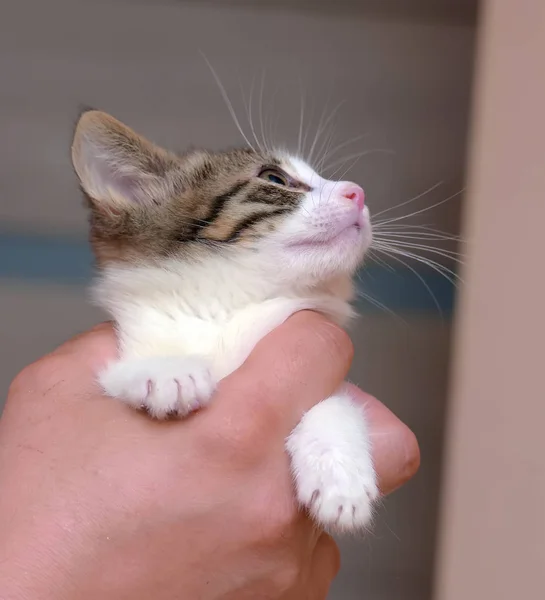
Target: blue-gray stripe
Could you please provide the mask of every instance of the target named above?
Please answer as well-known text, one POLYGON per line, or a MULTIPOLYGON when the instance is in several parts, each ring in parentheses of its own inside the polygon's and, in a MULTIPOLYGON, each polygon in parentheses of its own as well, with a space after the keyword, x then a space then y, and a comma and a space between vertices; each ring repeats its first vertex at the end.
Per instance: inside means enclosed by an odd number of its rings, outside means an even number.
MULTIPOLYGON (((87 242, 79 238, 7 232, 0 232, 0 278, 40 282, 48 282, 78 285, 86 285, 92 274, 92 255, 87 242)), ((390 310, 397 313, 415 312, 446 316, 452 313, 455 293, 452 284, 432 269, 418 268, 417 274, 406 268, 391 269, 374 266, 365 267, 359 278, 361 292, 367 295, 390 310)), ((362 308, 369 311, 381 309, 362 299, 362 308)))

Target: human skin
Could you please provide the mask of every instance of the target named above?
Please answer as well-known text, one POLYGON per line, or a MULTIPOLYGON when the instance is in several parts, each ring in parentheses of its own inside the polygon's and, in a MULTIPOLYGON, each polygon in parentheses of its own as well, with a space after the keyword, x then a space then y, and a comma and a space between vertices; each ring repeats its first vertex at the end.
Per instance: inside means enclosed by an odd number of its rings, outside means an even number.
MULTIPOLYGON (((182 422, 158 422, 100 394, 95 382, 95 372, 116 354, 115 333, 106 323, 70 341, 24 370, 13 382, 0 424, 0 595, 3 600, 177 600, 323 600, 339 567, 339 552, 332 538, 317 530, 295 503, 284 440, 305 411, 333 392, 346 377, 352 357, 352 346, 346 333, 313 312, 298 313, 262 340, 242 367, 221 382, 213 404, 182 422)), ((413 433, 379 402, 352 386, 355 399, 365 404, 373 439, 373 453, 382 493, 389 493, 410 478, 419 466, 419 451, 413 433)))

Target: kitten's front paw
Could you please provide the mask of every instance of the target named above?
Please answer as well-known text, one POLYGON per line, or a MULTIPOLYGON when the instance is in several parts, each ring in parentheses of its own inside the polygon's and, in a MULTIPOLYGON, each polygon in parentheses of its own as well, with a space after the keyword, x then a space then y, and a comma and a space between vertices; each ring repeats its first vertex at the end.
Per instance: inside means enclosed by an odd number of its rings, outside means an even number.
POLYGON ((209 366, 205 360, 197 357, 148 357, 124 360, 111 364, 99 375, 99 382, 108 395, 122 400, 138 409, 145 409, 155 418, 162 419, 172 416, 182 417, 206 405, 214 392, 216 382, 213 380, 209 366))
POLYGON ((354 463, 350 464, 335 457, 334 453, 330 454, 326 453, 321 457, 314 457, 313 467, 303 473, 299 472, 296 482, 298 499, 320 526, 332 532, 353 532, 364 529, 371 521, 374 501, 378 498, 378 490, 375 473, 371 466, 367 469, 354 463))
POLYGON ((379 494, 370 448, 368 431, 362 407, 345 395, 339 395, 327 399, 314 407, 306 414, 287 440, 287 450, 290 455, 298 500, 309 512, 319 525, 332 532, 354 532, 364 529, 371 521, 373 505, 379 494))

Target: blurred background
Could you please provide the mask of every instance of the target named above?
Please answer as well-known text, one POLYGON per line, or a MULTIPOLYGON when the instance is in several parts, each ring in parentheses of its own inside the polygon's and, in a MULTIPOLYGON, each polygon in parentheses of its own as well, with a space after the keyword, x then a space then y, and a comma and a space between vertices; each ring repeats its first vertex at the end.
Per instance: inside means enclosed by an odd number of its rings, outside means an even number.
POLYGON ((69 151, 73 126, 82 106, 104 109, 158 143, 177 151, 193 145, 217 148, 243 143, 202 52, 213 66, 248 137, 253 123, 256 133, 289 148, 296 148, 302 111, 308 150, 320 130, 316 147, 336 174, 363 184, 372 214, 414 226, 408 250, 440 263, 438 268, 398 254, 369 263, 360 279, 362 316, 352 331, 357 352, 350 378, 386 403, 415 431, 422 449, 422 467, 416 479, 384 502, 372 534, 362 541, 342 541, 342 570, 331 592, 331 600, 384 599, 424 600, 432 596, 455 287, 445 269, 457 270, 453 245, 432 235, 430 227, 453 237, 460 232, 477 28, 477 2, 469 0, 253 0, 3 0, 0 33, 0 304, 3 357, 0 368, 2 399, 16 371, 66 339, 105 317, 88 303, 86 287, 93 268, 86 240, 86 217, 71 167, 69 151), (413 245, 432 245, 431 251, 413 245))
MULTIPOLYGON (((400 217, 442 201, 462 190, 474 47, 476 10, 473 3, 444 1, 395 2, 310 1, 268 2, 145 0, 10 0, 3 3, 0 31, 0 155, 0 304, 3 343, 9 347, 0 366, 0 384, 4 393, 15 372, 63 340, 104 318, 88 301, 86 287, 92 261, 86 244, 86 216, 71 167, 69 150, 74 123, 82 105, 106 110, 158 143, 179 151, 191 145, 218 148, 243 143, 201 52, 205 54, 220 79, 248 135, 250 101, 255 129, 281 144, 296 148, 302 107, 308 150, 322 122, 336 112, 316 146, 323 150, 330 131, 334 134, 330 147, 347 144, 328 159, 336 170, 364 185, 372 213, 386 210, 434 188, 421 198, 383 216, 400 217)), ((343 569, 331 593, 331 599, 390 598, 423 599, 430 596, 454 287, 442 275, 415 262, 411 269, 392 258, 391 269, 372 263, 363 290, 386 309, 362 302, 363 315, 352 331, 357 350, 351 379, 381 399, 414 429, 422 447, 423 465, 415 481, 384 502, 374 533, 363 541, 343 541, 343 569)), ((436 208, 410 218, 411 223, 430 226, 449 233, 458 233, 461 198, 460 194, 436 208)), ((427 254, 453 268, 443 256, 427 254)))

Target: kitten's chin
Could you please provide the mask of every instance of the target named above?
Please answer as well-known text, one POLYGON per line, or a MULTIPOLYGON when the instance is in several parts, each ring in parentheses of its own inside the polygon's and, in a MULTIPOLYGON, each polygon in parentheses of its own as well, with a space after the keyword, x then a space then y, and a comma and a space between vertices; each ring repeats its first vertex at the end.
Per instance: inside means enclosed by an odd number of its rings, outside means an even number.
POLYGON ((289 270, 295 278, 310 279, 317 281, 328 279, 333 276, 344 274, 351 276, 363 262, 364 256, 371 244, 372 236, 370 226, 355 224, 346 228, 329 239, 315 239, 305 238, 292 240, 284 246, 281 259, 285 269, 289 270))
POLYGON ((332 250, 341 245, 343 246, 347 244, 353 245, 359 243, 360 239, 363 234, 362 227, 359 223, 354 223, 332 236, 324 239, 323 237, 317 238, 310 237, 299 240, 295 240, 287 245, 296 250, 300 249, 323 250, 332 250))
POLYGON ((354 268, 363 260, 363 256, 370 246, 372 241, 372 234, 370 224, 362 221, 348 226, 330 237, 325 238, 321 237, 317 238, 308 237, 291 241, 287 246, 287 251, 309 260, 315 259, 325 262, 329 260, 338 265, 342 270, 354 268))
POLYGON ((358 262, 363 259, 363 255, 371 245, 372 237, 372 230, 368 208, 354 213, 348 213, 332 221, 326 231, 312 232, 302 231, 285 242, 288 252, 303 253, 308 253, 313 256, 331 257, 336 262, 340 259, 349 263, 358 262))

